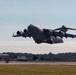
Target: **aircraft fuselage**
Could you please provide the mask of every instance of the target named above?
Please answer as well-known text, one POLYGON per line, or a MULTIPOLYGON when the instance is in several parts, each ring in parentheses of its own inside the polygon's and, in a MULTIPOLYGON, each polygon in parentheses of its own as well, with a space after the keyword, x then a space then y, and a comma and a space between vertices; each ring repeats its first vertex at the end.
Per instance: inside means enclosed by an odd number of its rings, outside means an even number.
POLYGON ((56 43, 63 43, 63 40, 61 38, 57 37, 56 38, 52 36, 51 37, 45 34, 44 29, 42 28, 40 28, 32 24, 31 23, 28 27, 28 31, 31 35, 35 41, 35 42, 39 44, 40 43, 42 42, 47 43, 51 43, 49 44, 56 43))

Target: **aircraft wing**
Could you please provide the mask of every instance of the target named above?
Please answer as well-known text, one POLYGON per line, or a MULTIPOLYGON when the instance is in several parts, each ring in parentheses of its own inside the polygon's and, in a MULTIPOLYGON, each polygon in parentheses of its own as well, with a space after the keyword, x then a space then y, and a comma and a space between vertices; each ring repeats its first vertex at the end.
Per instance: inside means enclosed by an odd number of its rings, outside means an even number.
MULTIPOLYGON (((49 29, 43 29, 44 32, 46 36, 52 36, 57 37, 61 37, 61 38, 65 37, 68 38, 66 37, 76 38, 76 35, 67 33, 64 32, 67 30, 63 31, 57 31, 49 29)), ((75 29, 74 28, 74 30, 75 30, 75 29)))
POLYGON ((21 31, 17 31, 15 36, 14 32, 13 35, 12 37, 22 37, 26 38, 27 37, 31 37, 31 36, 27 30, 25 28, 23 32, 21 31))
POLYGON ((54 31, 52 35, 52 36, 57 37, 58 36, 62 38, 64 37, 69 38, 67 37, 76 38, 76 35, 67 33, 59 32, 54 31))
POLYGON ((14 32, 12 37, 19 37, 23 36, 23 32, 21 31, 17 31, 15 36, 14 32))
POLYGON ((20 37, 20 35, 16 35, 13 33, 12 37, 20 37))
POLYGON ((76 38, 76 35, 72 34, 70 34, 66 33, 65 35, 66 39, 67 37, 76 38))

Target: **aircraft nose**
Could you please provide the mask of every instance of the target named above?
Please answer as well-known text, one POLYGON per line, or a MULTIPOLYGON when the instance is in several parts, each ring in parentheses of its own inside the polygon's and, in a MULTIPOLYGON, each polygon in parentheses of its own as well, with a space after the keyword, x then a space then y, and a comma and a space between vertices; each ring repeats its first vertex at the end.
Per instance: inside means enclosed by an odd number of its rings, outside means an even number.
POLYGON ((28 26, 28 30, 35 29, 37 28, 35 25, 31 24, 28 26))
POLYGON ((31 24, 30 23, 29 27, 33 27, 35 25, 31 24))
POLYGON ((28 27, 28 29, 33 28, 33 24, 30 24, 28 27))
POLYGON ((28 30, 30 33, 33 29, 34 31, 34 27, 35 28, 33 24, 30 24, 27 29, 28 29, 28 30))

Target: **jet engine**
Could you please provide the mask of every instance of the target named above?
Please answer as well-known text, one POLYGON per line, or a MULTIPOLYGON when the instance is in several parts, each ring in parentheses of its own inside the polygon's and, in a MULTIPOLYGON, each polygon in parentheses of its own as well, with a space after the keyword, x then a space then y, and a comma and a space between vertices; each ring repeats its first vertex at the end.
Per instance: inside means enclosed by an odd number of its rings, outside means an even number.
POLYGON ((17 35, 21 36, 22 34, 23 36, 23 32, 21 31, 17 31, 17 35))
POLYGON ((59 31, 59 35, 61 38, 66 35, 65 34, 63 31, 59 31))
POLYGON ((26 37, 31 37, 31 36, 26 28, 25 30, 24 28, 23 35, 26 39, 26 37))
POLYGON ((43 29, 45 35, 48 36, 52 36, 52 30, 47 29, 43 29))
POLYGON ((27 29, 24 29, 24 33, 28 33, 27 29))

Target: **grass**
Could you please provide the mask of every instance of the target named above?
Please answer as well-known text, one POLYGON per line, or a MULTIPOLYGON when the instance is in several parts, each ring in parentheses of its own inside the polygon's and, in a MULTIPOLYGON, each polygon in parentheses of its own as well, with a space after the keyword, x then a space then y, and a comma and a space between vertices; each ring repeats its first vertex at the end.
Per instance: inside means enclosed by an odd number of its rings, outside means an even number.
POLYGON ((38 65, 30 64, 26 64, 28 65, 24 64, 26 65, 21 64, 23 65, 19 64, 21 65, 15 64, 14 65, 8 64, 3 64, 5 65, 1 64, 0 67, 0 75, 76 75, 76 65, 40 65, 36 64, 38 65))

